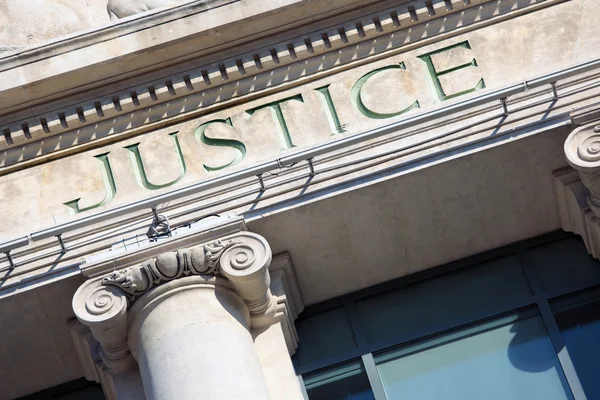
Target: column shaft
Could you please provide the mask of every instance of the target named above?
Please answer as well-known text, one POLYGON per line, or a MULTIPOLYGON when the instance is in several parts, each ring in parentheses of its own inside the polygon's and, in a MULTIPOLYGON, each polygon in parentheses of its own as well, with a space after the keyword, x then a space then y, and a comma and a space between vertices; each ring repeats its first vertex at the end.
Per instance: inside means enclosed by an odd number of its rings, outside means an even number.
POLYGON ((141 298, 135 306, 139 310, 131 327, 129 335, 131 348, 138 361, 147 400, 243 400, 269 400, 267 387, 249 329, 249 313, 243 300, 234 292, 225 286, 200 282, 201 276, 183 278, 161 287, 158 294, 154 293, 147 299, 141 298))

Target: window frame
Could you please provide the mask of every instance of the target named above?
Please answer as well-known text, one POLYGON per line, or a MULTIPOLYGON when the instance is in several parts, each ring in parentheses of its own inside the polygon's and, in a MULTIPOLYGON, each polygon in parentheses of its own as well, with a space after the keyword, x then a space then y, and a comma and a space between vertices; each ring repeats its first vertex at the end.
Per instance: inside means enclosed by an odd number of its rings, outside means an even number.
POLYGON ((307 308, 299 318, 306 318, 340 307, 345 309, 350 323, 356 344, 356 349, 349 350, 339 355, 318 360, 302 365, 293 360, 300 384, 304 388, 302 375, 314 372, 353 360, 362 360, 376 400, 386 400, 385 392, 374 360, 373 353, 381 352, 394 347, 406 345, 429 337, 465 327, 523 309, 535 307, 545 327, 574 400, 587 400, 553 314, 550 303, 554 299, 600 286, 599 282, 588 282, 578 285, 567 285, 551 291, 544 290, 529 250, 539 246, 548 245, 564 239, 575 238, 581 242, 581 237, 562 231, 558 231, 495 249, 440 266, 425 270, 330 300, 307 308), (509 255, 516 255, 530 287, 532 295, 522 301, 518 305, 502 308, 488 315, 458 324, 454 323, 443 327, 438 327, 433 331, 418 331, 409 337, 398 338, 372 343, 368 342, 362 328, 356 306, 357 301, 441 276, 509 255))

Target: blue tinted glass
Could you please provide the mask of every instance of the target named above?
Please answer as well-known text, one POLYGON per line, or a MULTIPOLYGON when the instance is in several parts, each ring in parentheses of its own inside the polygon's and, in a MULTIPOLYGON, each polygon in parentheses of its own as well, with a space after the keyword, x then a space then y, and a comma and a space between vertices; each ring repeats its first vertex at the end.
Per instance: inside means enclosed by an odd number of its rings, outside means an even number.
POLYGON ((600 385, 598 381, 598 371, 600 371, 600 291, 596 290, 583 296, 570 297, 567 301, 554 302, 555 317, 562 334, 564 341, 586 395, 588 399, 600 399, 600 385), (580 303, 575 305, 572 303, 580 303))
POLYGON ((374 396, 371 390, 370 385, 364 367, 360 361, 354 361, 349 363, 344 364, 318 372, 304 375, 304 382, 307 393, 310 400, 374 400, 374 396))
POLYGON ((530 288, 518 258, 512 255, 479 264, 472 267, 443 275, 421 282, 357 301, 356 305, 361 324, 369 342, 374 343, 392 340, 405 341, 460 325, 511 309, 518 308, 531 297, 530 288))
POLYGON ((388 399, 450 400, 564 400, 572 398, 552 347, 540 318, 530 313, 522 313, 433 338, 413 345, 388 351, 376 356, 376 361, 388 399))
POLYGON ((337 308, 320 314, 298 320, 296 323, 298 334, 300 340, 298 349, 295 356, 295 361, 299 367, 315 361, 342 355, 351 350, 357 348, 354 336, 348 317, 344 308, 337 308))

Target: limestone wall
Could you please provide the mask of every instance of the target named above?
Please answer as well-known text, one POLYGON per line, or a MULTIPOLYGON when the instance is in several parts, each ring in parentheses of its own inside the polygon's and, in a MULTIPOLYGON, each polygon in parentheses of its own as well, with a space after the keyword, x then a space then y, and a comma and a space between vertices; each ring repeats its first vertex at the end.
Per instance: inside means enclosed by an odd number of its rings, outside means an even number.
POLYGON ((0 2, 0 52, 20 47, 38 44, 51 39, 105 24, 109 22, 109 18, 106 8, 106 0, 5 0, 0 2))
POLYGON ((168 7, 190 1, 179 0, 38 0, 5 0, 0 2, 0 53, 27 46, 39 44, 49 40, 84 30, 108 24, 110 20, 114 20, 163 7, 168 7))
MULTIPOLYGON (((599 57, 597 36, 590 34, 595 28, 592 16, 599 15, 590 1, 580 0, 562 4, 457 36, 332 75, 303 86, 267 96, 178 124, 172 125, 103 147, 19 171, 0 178, 4 189, 0 194, 0 212, 6 223, 0 232, 7 239, 16 234, 14 226, 22 233, 63 222, 86 213, 101 211, 191 184, 280 155, 319 144, 343 135, 351 135, 395 121, 405 116, 429 110, 449 100, 469 97, 599 57), (441 75, 437 88, 425 58, 429 55, 436 71, 460 70, 441 75), (328 90, 340 127, 332 119, 333 111, 328 108, 324 88, 328 90), (279 103, 281 115, 271 105, 279 103), (27 206, 13 207, 14 201, 27 206)), ((60 136, 57 141, 45 140, 44 146, 62 146, 79 141, 84 136, 101 138, 110 133, 99 124, 74 132, 74 137, 60 136)), ((173 112, 166 105, 128 116, 123 123, 132 128, 173 112)), ((182 109, 198 107, 213 94, 206 90, 201 100, 187 99, 182 109)), ((227 91, 217 88, 214 96, 225 96, 227 91)), ((268 72, 269 80, 279 76, 275 72, 268 72)), ((259 85, 260 80, 255 78, 248 84, 259 85)), ((107 129, 117 129, 116 119, 107 129)), ((302 68, 312 69, 312 64, 305 63, 302 68)), ((236 90, 245 90, 243 85, 236 85, 236 90)), ((290 68, 283 72, 290 74, 295 71, 290 68)), ((315 59, 319 66, 322 60, 315 59)))

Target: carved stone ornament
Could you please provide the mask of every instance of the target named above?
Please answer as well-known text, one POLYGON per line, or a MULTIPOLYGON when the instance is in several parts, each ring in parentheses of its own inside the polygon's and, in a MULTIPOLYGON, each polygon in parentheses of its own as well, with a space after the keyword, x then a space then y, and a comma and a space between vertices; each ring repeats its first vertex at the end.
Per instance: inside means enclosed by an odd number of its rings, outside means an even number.
POLYGON ((102 285, 98 279, 84 283, 76 292, 73 299, 73 309, 79 321, 89 327, 94 337, 101 345, 101 355, 105 365, 112 370, 117 372, 128 369, 134 362, 128 350, 127 337, 127 313, 128 301, 125 294, 117 288, 102 285))
POLYGON ((147 260, 141 264, 116 271, 101 280, 102 284, 109 286, 116 286, 126 293, 129 299, 133 301, 157 285, 185 276, 194 275, 218 275, 220 271, 220 259, 225 251, 235 245, 237 241, 229 240, 223 241, 218 240, 189 249, 180 250, 159 255, 154 259, 147 260))
POLYGON ((572 167, 578 171, 582 181, 589 192, 589 206, 594 212, 596 216, 600 216, 600 125, 594 124, 588 124, 580 127, 574 130, 569 136, 565 142, 564 149, 567 160, 572 167))
MULTIPOLYGON (((272 252, 266 240, 259 235, 243 231, 232 235, 187 249, 163 253, 139 265, 131 266, 101 277, 88 280, 78 289, 73 298, 73 309, 78 320, 89 328, 100 345, 103 366, 112 374, 131 370, 137 359, 134 355, 138 348, 139 335, 137 322, 158 303, 173 297, 164 295, 168 293, 174 294, 187 290, 214 290, 220 292, 227 291, 237 298, 239 303, 248 307, 244 312, 248 319, 248 329, 259 331, 281 321, 288 325, 284 332, 289 351, 294 352, 296 344, 295 333, 287 308, 282 283, 276 284, 277 296, 271 291, 271 278, 269 269, 272 259, 272 252)), ((282 281, 280 270, 275 281, 282 281)))

